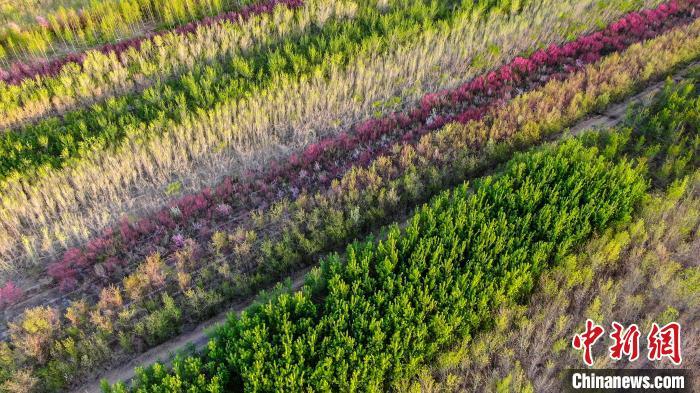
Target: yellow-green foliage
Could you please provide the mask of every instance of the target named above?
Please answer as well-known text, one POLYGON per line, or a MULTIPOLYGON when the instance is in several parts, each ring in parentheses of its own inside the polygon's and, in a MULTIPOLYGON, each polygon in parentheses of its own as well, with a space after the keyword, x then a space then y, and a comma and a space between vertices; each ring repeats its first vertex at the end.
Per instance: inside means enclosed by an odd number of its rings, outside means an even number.
MULTIPOLYGON (((503 390, 517 377, 530 382, 532 387, 518 387, 540 392, 555 391, 560 385, 559 371, 581 365, 580 353, 571 348, 571 337, 581 329, 586 318, 591 316, 581 311, 600 308, 599 295, 610 283, 619 289, 610 300, 616 303, 616 307, 594 316, 598 323, 609 324, 612 320, 624 323, 640 323, 641 331, 648 331, 652 320, 662 324, 672 321, 681 322, 684 337, 691 337, 699 333, 697 324, 690 323, 698 304, 700 289, 697 248, 699 238, 679 229, 686 227, 700 228, 700 171, 675 183, 668 191, 647 200, 641 212, 628 224, 606 232, 588 244, 577 257, 567 258, 564 264, 543 275, 537 292, 526 307, 512 305, 504 308, 500 315, 508 315, 508 328, 495 330, 478 335, 467 347, 457 347, 451 357, 461 357, 460 367, 437 363, 422 372, 413 385, 413 391, 429 392, 480 391, 494 392, 519 390, 503 390), (612 249, 621 249, 620 257, 610 260, 595 257, 612 249), (552 368, 533 368, 543 358, 552 363, 552 368), (559 318, 561 330, 552 328, 547 322, 559 318), (592 275, 580 281, 581 270, 591 271, 592 275), (529 371, 522 375, 521 361, 529 371), (647 242, 650 233, 657 233, 656 237, 647 242), (523 324, 522 319, 535 322, 523 324), (665 278, 658 282, 659 273, 665 278), (545 288, 559 288, 551 292, 545 288), (528 327, 536 324, 535 331, 528 327)), ((603 352, 599 352, 597 367, 613 367, 603 352)), ((697 347, 685 346, 684 356, 690 358, 697 356, 697 347)))
MULTIPOLYGON (((378 56, 374 53, 360 56, 348 69, 334 68, 325 75, 315 75, 307 79, 283 78, 267 89, 242 100, 219 106, 205 113, 190 114, 177 124, 166 124, 160 130, 164 136, 143 143, 130 140, 119 152, 96 152, 76 166, 63 171, 53 170, 41 171, 37 182, 18 179, 9 180, 0 194, 0 252, 4 270, 38 262, 41 258, 88 238, 126 213, 148 211, 163 205, 168 198, 164 191, 168 184, 183 179, 183 192, 189 192, 214 183, 226 174, 236 174, 245 168, 256 167, 280 151, 276 147, 280 142, 291 150, 322 135, 340 131, 372 111, 371 103, 395 96, 397 91, 405 91, 404 102, 411 104, 427 89, 450 86, 483 71, 480 67, 462 70, 464 62, 476 53, 487 53, 490 65, 500 64, 530 47, 534 38, 543 43, 562 40, 580 15, 598 15, 598 10, 589 8, 595 1, 561 1, 531 2, 516 16, 495 14, 484 17, 468 13, 456 15, 454 24, 421 31, 406 45, 388 48, 385 55, 378 56), (136 192, 144 202, 136 212, 131 203, 136 192), (497 41, 501 49, 496 56, 487 49, 497 41), (365 100, 357 104, 353 98, 359 95, 365 100), (454 42, 463 43, 455 51, 454 42), (561 13, 569 8, 572 14, 561 13)), ((694 46, 677 36, 672 38, 690 55, 694 46)), ((603 12, 607 21, 619 15, 620 11, 606 7, 603 12)), ((667 69, 679 59, 667 54, 668 62, 652 66, 667 69)))

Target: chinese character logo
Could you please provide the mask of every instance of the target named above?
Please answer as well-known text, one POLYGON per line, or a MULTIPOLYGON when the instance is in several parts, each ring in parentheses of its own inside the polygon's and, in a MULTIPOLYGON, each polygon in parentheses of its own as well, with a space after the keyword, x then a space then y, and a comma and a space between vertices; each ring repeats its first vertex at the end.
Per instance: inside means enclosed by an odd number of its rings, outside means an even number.
POLYGON ((593 362, 591 349, 593 345, 604 333, 603 327, 595 324, 592 320, 588 319, 586 322, 586 328, 585 332, 574 336, 572 344, 574 348, 579 350, 583 349, 584 352, 583 357, 584 363, 589 366, 592 366, 593 362))
MULTIPOLYGON (((676 365, 680 365, 682 361, 681 352, 681 325, 673 321, 661 327, 654 321, 647 337, 648 347, 647 358, 651 361, 659 361, 667 358, 676 365)), ((625 357, 631 362, 636 361, 640 356, 640 341, 641 333, 637 324, 631 324, 627 328, 618 322, 611 322, 612 330, 609 336, 613 343, 608 349, 608 354, 610 358, 617 361, 625 357)), ((592 346, 605 334, 605 329, 590 319, 586 319, 585 332, 573 336, 572 345, 574 349, 583 351, 583 361, 589 367, 593 365, 592 346)))
POLYGON ((624 326, 616 322, 612 322, 613 331, 610 335, 613 341, 613 345, 609 347, 609 354, 611 359, 616 360, 620 360, 624 354, 630 361, 634 361, 638 359, 639 355, 639 338, 641 334, 637 325, 635 324, 630 325, 626 330, 624 326))
POLYGON ((682 360, 680 346, 680 326, 677 322, 672 322, 660 328, 657 323, 653 323, 651 330, 648 336, 648 358, 650 361, 661 360, 667 356, 675 365, 679 365, 682 360))

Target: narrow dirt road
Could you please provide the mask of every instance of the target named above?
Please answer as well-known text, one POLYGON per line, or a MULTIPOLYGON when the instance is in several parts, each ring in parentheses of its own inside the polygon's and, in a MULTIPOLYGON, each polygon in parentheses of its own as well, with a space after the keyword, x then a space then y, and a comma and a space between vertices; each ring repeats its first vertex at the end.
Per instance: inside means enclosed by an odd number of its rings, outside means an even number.
MULTIPOLYGON (((251 299, 247 301, 238 303, 211 319, 200 324, 194 329, 160 345, 97 377, 80 388, 72 391, 76 393, 100 393, 100 380, 105 379, 111 384, 121 381, 128 381, 134 377, 134 367, 141 365, 148 365, 159 361, 167 364, 171 361, 174 354, 193 346, 198 350, 202 349, 207 345, 209 338, 208 333, 214 327, 224 322, 230 312, 240 313, 252 304, 255 299, 251 299)), ((602 113, 596 114, 570 127, 568 132, 552 136, 549 140, 555 140, 565 135, 577 135, 588 129, 603 129, 615 126, 624 120, 627 109, 630 105, 637 103, 649 103, 652 99, 664 86, 666 80, 663 80, 652 84, 639 93, 619 103, 611 105, 602 113)), ((290 278, 292 283, 291 288, 295 290, 300 289, 303 283, 305 274, 312 268, 307 268, 293 274, 290 278)), ((673 76, 674 81, 681 81, 686 77, 691 69, 700 65, 700 60, 687 66, 673 76)))
MULTIPOLYGON (((596 129, 598 130, 613 127, 620 123, 624 119, 629 106, 636 103, 640 103, 648 104, 658 92, 662 89, 665 84, 665 79, 649 86, 637 94, 619 103, 611 105, 602 113, 594 115, 569 128, 572 135, 577 135, 587 130, 596 129)), ((674 81, 678 82, 684 79, 693 67, 700 66, 700 62, 694 62, 672 77, 674 81)), ((558 134, 551 139, 556 139, 562 135, 558 134)))

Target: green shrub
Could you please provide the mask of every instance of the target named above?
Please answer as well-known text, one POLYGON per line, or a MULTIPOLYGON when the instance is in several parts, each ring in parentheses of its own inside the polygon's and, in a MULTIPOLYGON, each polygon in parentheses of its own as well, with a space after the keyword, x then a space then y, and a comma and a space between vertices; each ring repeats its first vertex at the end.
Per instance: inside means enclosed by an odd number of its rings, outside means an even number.
POLYGON ((539 273, 554 260, 612 221, 625 218, 643 195, 646 187, 640 169, 625 161, 614 164, 600 156, 596 148, 585 148, 575 139, 556 146, 518 156, 510 162, 502 175, 481 179, 471 188, 466 184, 439 195, 415 214, 404 230, 393 225, 382 240, 351 244, 343 257, 331 256, 309 275, 304 290, 294 293, 283 293, 250 309, 239 318, 233 317, 210 344, 207 356, 186 358, 182 363, 195 362, 198 368, 195 376, 181 367, 165 373, 160 365, 142 372, 134 391, 158 391, 176 383, 185 390, 204 391, 211 375, 221 380, 214 388, 221 390, 244 386, 247 391, 273 391, 283 388, 298 391, 384 391, 412 374, 420 364, 490 320, 493 310, 504 302, 517 301, 529 293, 539 273))

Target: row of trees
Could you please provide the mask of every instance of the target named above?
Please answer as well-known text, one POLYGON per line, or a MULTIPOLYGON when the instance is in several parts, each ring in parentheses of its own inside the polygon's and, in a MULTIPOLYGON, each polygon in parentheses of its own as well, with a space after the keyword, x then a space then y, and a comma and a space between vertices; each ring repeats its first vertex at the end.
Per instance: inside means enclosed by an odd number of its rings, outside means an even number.
POLYGON ((19 25, 31 24, 36 22, 36 16, 51 12, 56 10, 61 6, 69 6, 78 8, 87 4, 89 0, 4 0, 0 6, 0 21, 4 24, 14 22, 19 25))
POLYGON ((283 4, 291 9, 302 6, 316 15, 294 15, 302 19, 294 23, 306 26, 310 23, 320 24, 317 19, 349 12, 337 9, 340 4, 329 1, 322 5, 317 1, 302 3, 298 0, 273 0, 244 8, 241 12, 225 13, 226 18, 216 17, 234 24, 210 24, 208 19, 193 25, 179 28, 171 32, 160 33, 154 37, 147 36, 104 47, 97 51, 91 51, 76 57, 72 55, 50 64, 26 65, 20 68, 27 74, 18 79, 8 75, 13 81, 10 85, 0 84, 0 126, 10 127, 20 121, 34 119, 52 112, 63 112, 75 105, 91 103, 97 99, 127 91, 131 88, 142 87, 156 77, 162 78, 184 68, 190 68, 196 59, 207 62, 213 61, 212 56, 233 55, 251 44, 249 40, 264 41, 283 32, 298 31, 298 25, 286 26, 293 19, 291 14, 274 16, 276 31, 269 24, 267 18, 260 21, 260 25, 249 26, 253 21, 244 24, 245 28, 238 31, 237 26, 240 18, 247 19, 251 16, 271 12, 276 4, 283 4), (260 36, 250 37, 250 33, 260 36))
MULTIPOLYGON (((694 262, 698 259, 692 244, 698 239, 691 234, 700 226, 700 174, 698 167, 698 145, 692 146, 700 120, 688 107, 697 103, 697 92, 676 86, 668 89, 656 104, 636 112, 632 121, 635 127, 647 128, 643 133, 625 127, 595 137, 599 146, 614 145, 627 146, 611 155, 643 153, 652 167, 647 171, 660 191, 644 202, 643 210, 628 223, 603 233, 583 248, 579 254, 568 257, 551 271, 541 277, 537 290, 525 307, 516 304, 508 305, 499 311, 494 329, 480 333, 457 344, 450 352, 441 355, 438 362, 427 365, 414 384, 437 391, 472 391, 479 390, 542 391, 560 384, 562 370, 581 366, 581 354, 570 346, 571 336, 583 330, 587 317, 605 325, 614 320, 626 326, 637 322, 643 332, 648 332, 653 321, 663 324, 673 321, 682 324, 686 338, 697 327, 691 321, 698 303, 700 271, 694 262), (545 368, 533 367, 542 357, 549 360, 545 368), (635 143, 638 136, 651 137, 640 144, 635 143), (683 114, 678 116, 665 116, 663 111, 683 114), (528 356, 537 350, 538 356, 528 356), (676 127, 684 131, 675 133, 676 127), (517 364, 522 361, 522 370, 517 364)), ((601 354, 608 350, 601 337, 595 360, 595 368, 625 367, 626 362, 616 362, 601 354)), ((685 346, 684 360, 694 356, 692 346, 685 346)))
MULTIPOLYGON (((165 238, 181 249, 166 261, 159 257, 150 258, 125 279, 121 288, 105 290, 96 306, 87 305, 85 312, 94 319, 91 325, 81 325, 81 331, 86 337, 117 336, 123 349, 138 348, 141 339, 151 345, 178 330, 157 329, 158 321, 172 321, 192 314, 202 316, 227 300, 241 296, 291 269, 309 263, 317 255, 359 236, 380 223, 389 221, 404 209, 428 198, 438 190, 498 162, 516 147, 533 143, 608 102, 609 97, 617 97, 631 91, 629 81, 641 76, 636 67, 648 68, 649 63, 639 61, 639 55, 653 49, 653 53, 673 61, 672 51, 664 52, 670 42, 684 43, 678 34, 669 34, 666 40, 657 39, 622 56, 613 56, 598 67, 591 67, 567 80, 550 82, 543 90, 528 93, 494 114, 494 119, 448 127, 440 133, 426 135, 415 149, 407 146, 388 157, 380 158, 368 168, 355 168, 328 189, 312 196, 302 195, 294 202, 281 202, 248 223, 254 230, 214 234, 202 254, 190 248, 194 243, 175 236, 165 238), (494 145, 491 150, 469 152, 470 147, 484 144, 492 136, 507 143, 494 145), (178 311, 167 305, 169 312, 155 312, 165 307, 160 295, 170 291, 178 311), (153 322, 153 329, 131 328, 153 322), (586 90, 582 88, 590 80, 600 81, 586 90), (464 137, 464 133, 476 136, 479 143, 464 137), (515 136, 526 123, 529 131, 515 136), (175 289, 184 290, 184 296, 175 293, 175 289), (510 145, 516 138, 520 144, 510 145), (511 117, 512 112, 523 116, 511 117), (113 308, 120 303, 124 308, 113 308), (547 104, 538 107, 532 103, 547 104), (505 132, 497 136, 496 130, 505 132)), ((43 375, 46 366, 36 363, 37 359, 29 359, 39 370, 38 375, 43 375)), ((65 360, 59 357, 48 360, 59 364, 65 360)), ((225 206, 217 206, 219 212, 229 211, 225 206)), ((16 341, 17 348, 23 348, 21 341, 16 341)))
POLYGON ((159 366, 139 371, 133 387, 103 385, 106 392, 147 391, 184 386, 192 391, 214 391, 237 384, 247 391, 270 391, 292 386, 295 390, 386 390, 411 377, 421 363, 432 358, 440 350, 490 323, 495 308, 519 302, 529 293, 538 275, 553 260, 560 260, 589 235, 604 228, 609 222, 627 218, 646 189, 643 165, 633 169, 626 157, 654 163, 651 173, 670 165, 679 169, 664 179, 670 182, 696 170, 699 163, 696 129, 700 122, 695 109, 700 101, 694 80, 680 87, 668 86, 652 107, 639 111, 631 121, 637 127, 584 136, 583 141, 570 140, 559 146, 521 155, 509 163, 504 174, 477 182, 471 191, 466 185, 438 196, 427 206, 420 208, 403 231, 393 226, 384 240, 351 245, 342 260, 336 256, 328 259, 308 277, 303 292, 279 295, 250 309, 239 318, 233 318, 217 333, 204 356, 178 359, 170 372, 159 366))
POLYGON ((359 52, 380 52, 386 49, 389 41, 405 42, 413 32, 420 30, 424 24, 451 17, 452 2, 440 2, 440 6, 430 6, 430 2, 413 3, 410 7, 395 7, 386 12, 375 9, 373 1, 360 2, 357 14, 351 21, 330 20, 308 34, 285 39, 281 42, 215 63, 200 65, 174 79, 157 83, 141 92, 110 98, 106 102, 69 112, 59 118, 54 117, 0 135, 0 177, 33 178, 37 168, 44 166, 59 168, 95 151, 120 147, 125 139, 149 139, 155 124, 161 125, 170 120, 178 123, 191 112, 206 111, 227 102, 234 102, 264 89, 274 83, 279 75, 293 75, 300 78, 308 74, 326 74, 331 67, 347 65, 359 52), (379 35, 387 40, 376 40, 379 35))
POLYGON ((0 33, 0 59, 6 65, 12 60, 41 57, 45 58, 68 50, 74 52, 103 43, 117 41, 140 35, 152 29, 153 23, 158 28, 168 28, 208 16, 213 16, 236 7, 247 5, 248 1, 240 0, 92 0, 90 5, 79 10, 61 7, 45 17, 37 16, 37 23, 22 27, 10 22, 0 33))
MULTIPOLYGON (((284 293, 248 310, 239 318, 231 318, 210 342, 204 362, 181 376, 177 365, 173 372, 141 371, 132 389, 117 387, 108 391, 148 391, 181 388, 190 391, 211 391, 212 384, 222 390, 238 383, 248 392, 274 391, 279 389, 333 391, 385 391, 412 375, 420 364, 433 357, 442 349, 485 325, 495 309, 505 302, 521 300, 529 294, 539 274, 552 263, 571 251, 591 234, 628 215, 644 194, 646 184, 640 171, 626 162, 615 164, 598 155, 596 149, 587 149, 573 139, 557 147, 518 156, 509 163, 503 174, 479 180, 472 189, 466 184, 440 194, 413 216, 404 230, 392 225, 383 240, 350 245, 343 257, 331 256, 307 277, 305 289, 293 294, 284 293)), ((192 364, 191 359, 179 361, 192 364)))
POLYGON ((419 109, 406 114, 395 114, 380 121, 370 121, 358 126, 355 134, 343 134, 308 147, 300 157, 292 156, 289 162, 266 173, 258 182, 252 181, 247 184, 235 183, 235 189, 218 189, 214 196, 206 193, 194 198, 186 198, 177 203, 178 217, 169 217, 168 211, 163 211, 150 220, 142 221, 130 228, 128 223, 123 223, 122 229, 102 238, 93 239, 83 251, 75 249, 66 253, 61 261, 51 266, 49 272, 65 289, 74 288, 79 270, 87 270, 89 278, 120 277, 126 257, 129 265, 143 257, 141 253, 125 253, 126 249, 148 250, 154 241, 151 233, 163 233, 166 238, 175 231, 182 233, 182 226, 199 226, 188 234, 206 244, 209 234, 216 230, 202 227, 200 218, 214 219, 211 225, 217 228, 220 219, 229 226, 236 223, 226 222, 229 213, 220 214, 221 208, 226 209, 227 203, 217 204, 218 197, 244 210, 254 209, 263 199, 268 204, 284 195, 296 198, 298 190, 309 191, 328 185, 330 180, 346 172, 353 162, 360 148, 365 150, 360 163, 392 150, 390 143, 415 141, 425 133, 455 119, 464 122, 482 114, 489 103, 509 96, 515 88, 529 90, 555 74, 562 68, 570 72, 576 69, 572 65, 586 61, 594 51, 608 51, 616 48, 609 43, 621 40, 618 34, 614 40, 599 39, 593 42, 587 36, 561 47, 551 46, 545 51, 533 53, 532 60, 517 58, 512 64, 504 66, 484 78, 480 77, 452 90, 429 95, 424 98, 419 109), (228 200, 226 195, 235 195, 237 200, 228 200), (462 113, 457 111, 466 108, 471 108, 462 113), (426 126, 428 117, 433 120, 426 126), (472 108, 484 106, 477 111, 472 108), (565 53, 574 58, 565 57, 565 53))
POLYGON ((226 183, 217 190, 183 198, 173 204, 177 209, 177 214, 172 214, 172 207, 165 208, 150 218, 133 224, 123 223, 120 230, 90 241, 85 249, 68 251, 57 265, 59 274, 50 273, 58 281, 75 279, 76 274, 67 274, 67 270, 90 270, 93 266, 111 258, 124 258, 126 249, 149 249, 154 231, 165 236, 183 236, 182 228, 197 225, 200 229, 187 231, 187 235, 207 241, 207 236, 200 236, 202 218, 213 221, 213 228, 203 232, 210 233, 221 227, 215 224, 233 225, 227 220, 231 213, 226 206, 249 211, 262 204, 268 205, 285 196, 295 200, 300 192, 310 192, 329 185, 332 180, 341 177, 355 164, 366 165, 381 155, 387 154, 403 143, 416 143, 422 135, 454 121, 463 123, 480 118, 496 101, 509 99, 517 90, 528 91, 543 85, 543 81, 564 76, 577 70, 603 53, 622 49, 641 37, 636 32, 628 35, 618 32, 612 37, 597 33, 560 46, 553 45, 544 50, 535 52, 530 59, 516 58, 513 62, 455 88, 424 96, 419 107, 408 111, 395 113, 383 118, 364 122, 350 130, 310 145, 300 155, 292 154, 287 161, 271 164, 268 169, 242 182, 226 183))
MULTIPOLYGON (((417 39, 404 46, 391 48, 386 55, 363 54, 346 70, 332 68, 330 77, 318 75, 300 81, 294 76, 280 76, 279 82, 260 93, 206 112, 189 114, 180 124, 165 124, 167 132, 140 145, 127 141, 128 147, 119 151, 102 151, 84 159, 74 167, 48 171, 41 179, 31 182, 21 179, 9 180, 1 198, 2 230, 9 234, 2 237, 0 248, 10 268, 26 263, 33 264, 79 240, 85 239, 114 224, 124 213, 139 214, 142 210, 134 209, 133 198, 150 202, 137 206, 149 210, 168 204, 170 185, 183 184, 182 191, 193 191, 219 181, 223 174, 238 174, 242 168, 256 166, 271 148, 280 144, 287 149, 296 149, 326 133, 339 131, 378 109, 385 111, 390 107, 380 102, 378 107, 371 103, 388 98, 396 91, 404 91, 406 103, 413 102, 425 87, 452 85, 499 63, 528 48, 528 40, 506 40, 516 29, 525 36, 536 35, 546 44, 583 29, 578 23, 572 24, 573 16, 562 18, 556 11, 567 7, 556 2, 545 6, 538 3, 529 6, 523 15, 485 14, 470 18, 468 11, 454 18, 454 26, 433 25, 420 32, 417 39), (468 59, 476 53, 481 54, 478 64, 470 65, 468 59), (505 42, 500 51, 493 50, 493 43, 505 42), (111 164, 117 162, 131 162, 130 166, 111 164), (453 42, 462 42, 465 46, 454 47, 453 42), (70 181, 70 187, 60 185, 65 181, 70 181), (406 59, 414 63, 406 67, 406 59), (464 73, 453 70, 467 69, 464 73)), ((592 21, 597 18, 597 11, 577 2, 588 14, 592 21)), ((617 15, 620 4, 612 3, 606 15, 617 15)))
POLYGON ((0 113, 3 117, 0 126, 10 127, 52 114, 61 114, 77 106, 90 104, 107 97, 145 88, 160 79, 165 79, 192 68, 198 63, 209 63, 241 54, 257 46, 268 45, 284 36, 294 36, 300 34, 312 25, 322 25, 326 19, 352 13, 355 4, 347 1, 325 0, 312 0, 303 4, 296 0, 271 1, 247 7, 239 12, 231 13, 222 23, 200 24, 194 29, 178 29, 160 34, 105 47, 98 51, 89 51, 78 59, 51 68, 57 71, 25 79, 16 84, 0 84, 0 113))

